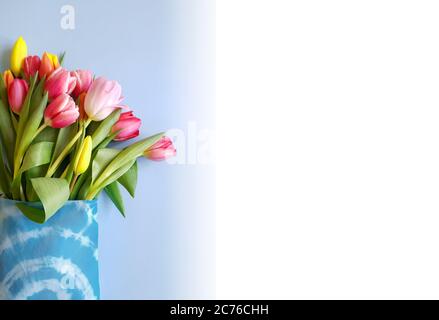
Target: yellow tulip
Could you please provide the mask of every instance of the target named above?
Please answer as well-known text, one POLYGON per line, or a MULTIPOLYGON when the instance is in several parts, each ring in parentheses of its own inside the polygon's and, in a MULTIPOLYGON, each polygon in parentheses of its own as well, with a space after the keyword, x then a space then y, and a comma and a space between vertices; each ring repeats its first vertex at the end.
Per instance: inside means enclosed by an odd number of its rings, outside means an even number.
POLYGON ((90 163, 92 151, 92 140, 91 136, 87 136, 84 140, 81 146, 75 161, 73 169, 76 176, 84 173, 88 168, 90 163))
POLYGON ((13 47, 10 61, 11 69, 11 70, 15 76, 19 76, 22 67, 23 61, 27 56, 27 47, 26 43, 22 37, 20 36, 15 43, 13 47))
POLYGON ((56 69, 61 65, 59 63, 58 56, 54 54, 46 52, 46 53, 50 59, 55 70, 56 69))

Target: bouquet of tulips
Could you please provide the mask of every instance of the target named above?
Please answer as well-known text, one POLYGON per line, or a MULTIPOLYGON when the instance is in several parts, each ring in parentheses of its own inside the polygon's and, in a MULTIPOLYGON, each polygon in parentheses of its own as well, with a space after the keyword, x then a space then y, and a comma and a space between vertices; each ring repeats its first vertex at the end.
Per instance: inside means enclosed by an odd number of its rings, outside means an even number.
POLYGON ((43 223, 59 210, 68 200, 93 200, 104 190, 122 214, 125 214, 120 189, 122 185, 133 197, 137 181, 137 159, 142 156, 152 160, 162 160, 174 155, 176 151, 170 139, 161 133, 136 142, 121 150, 108 147, 111 142, 124 141, 138 136, 141 122, 122 102, 121 86, 115 81, 109 81, 102 77, 95 78, 90 71, 83 70, 69 71, 62 67, 63 55, 59 56, 45 52, 42 56, 28 56, 25 40, 21 36, 13 46, 10 61, 10 68, 2 74, 0 81, 0 191, 1 197, 17 200, 17 206, 23 214, 35 222, 43 223))

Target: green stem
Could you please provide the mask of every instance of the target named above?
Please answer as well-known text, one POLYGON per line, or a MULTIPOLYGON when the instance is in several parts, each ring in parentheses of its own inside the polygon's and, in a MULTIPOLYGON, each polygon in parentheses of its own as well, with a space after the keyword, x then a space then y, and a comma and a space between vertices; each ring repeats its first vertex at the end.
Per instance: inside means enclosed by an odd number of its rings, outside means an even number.
POLYGON ((21 201, 26 201, 26 200, 23 188, 21 184, 20 185, 20 193, 21 201))
POLYGON ((64 178, 62 179, 66 178, 68 170, 69 170, 69 166, 67 166, 61 175, 60 178, 64 178))
POLYGON ((24 154, 21 152, 17 152, 17 153, 14 160, 14 165, 13 180, 15 180, 16 179, 18 175, 20 170, 21 164, 24 154))
POLYGON ((17 120, 12 110, 13 109, 10 109, 11 123, 12 121, 13 127, 15 132, 17 132, 18 124, 17 120))
POLYGON ((96 196, 99 191, 99 189, 94 191, 93 190, 89 190, 89 191, 86 195, 85 200, 93 200, 96 196))
MULTIPOLYGON (((79 130, 78 132, 62 151, 56 160, 50 165, 48 170, 46 174, 46 177, 52 177, 55 172, 58 168, 61 163, 71 150, 77 141, 81 136, 83 131, 79 130)), ((91 122, 90 118, 85 124, 85 129, 91 122)))
POLYGON ((67 145, 62 151, 58 157, 49 168, 46 174, 46 177, 52 177, 52 176, 58 168, 61 163, 68 154, 69 153, 71 149, 79 138, 81 134, 80 130, 75 136, 67 145))
POLYGON ((79 176, 80 175, 75 174, 75 175, 70 185, 70 192, 72 192, 79 176))
POLYGON ((32 141, 45 129, 46 129, 48 125, 44 123, 45 124, 41 125, 35 133, 32 139, 32 141))

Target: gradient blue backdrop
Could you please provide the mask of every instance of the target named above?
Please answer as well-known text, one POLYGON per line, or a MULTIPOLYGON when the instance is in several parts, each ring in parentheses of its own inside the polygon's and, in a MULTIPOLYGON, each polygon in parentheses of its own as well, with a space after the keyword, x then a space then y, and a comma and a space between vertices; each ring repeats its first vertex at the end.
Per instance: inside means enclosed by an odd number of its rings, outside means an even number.
MULTIPOLYGON (((0 48, 2 69, 8 66, 10 48, 17 37, 22 35, 27 42, 30 54, 40 54, 45 51, 56 53, 67 51, 65 66, 72 69, 80 68, 93 70, 96 74, 120 81, 127 103, 143 121, 142 135, 146 136, 170 128, 181 129, 186 135, 189 121, 195 123, 198 128, 213 131, 214 15, 214 2, 207 0, 172 1, 168 0, 135 1, 81 0, 2 1, 0 15, 0 48), (75 9, 75 30, 62 30, 60 23, 63 16, 60 11, 63 5, 72 5, 75 9)), ((124 220, 106 200, 100 201, 100 237, 101 295, 103 299, 133 299, 212 298, 214 290, 214 241, 213 164, 186 163, 174 165, 141 161, 137 197, 133 200, 125 195, 128 217, 124 220)), ((185 151, 188 140, 182 139, 179 151, 185 151)), ((202 142, 188 141, 191 145, 202 142)))

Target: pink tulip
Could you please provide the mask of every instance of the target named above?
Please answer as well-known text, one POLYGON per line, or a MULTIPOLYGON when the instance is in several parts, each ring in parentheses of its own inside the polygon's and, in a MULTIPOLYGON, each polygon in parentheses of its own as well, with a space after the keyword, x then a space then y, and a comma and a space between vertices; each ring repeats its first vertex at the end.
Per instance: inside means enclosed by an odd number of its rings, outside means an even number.
POLYGON ((29 56, 25 58, 23 62, 23 71, 26 79, 29 79, 30 77, 35 75, 37 71, 39 71, 41 63, 41 61, 39 57, 37 56, 29 56))
POLYGON ((112 129, 112 133, 119 132, 114 139, 116 141, 123 141, 131 139, 139 135, 139 129, 141 125, 141 120, 133 115, 133 112, 126 112, 121 114, 119 120, 113 125, 112 129))
POLYGON ((102 77, 99 77, 92 83, 85 98, 84 107, 85 111, 90 119, 96 121, 101 121, 107 117, 115 110, 119 108, 124 108, 120 104, 123 99, 121 87, 119 83, 115 81, 109 81, 102 77))
POLYGON ((145 151, 144 154, 148 159, 156 161, 160 161, 176 155, 176 150, 171 139, 165 136, 164 136, 157 142, 152 146, 145 151))
POLYGON ((75 103, 73 99, 70 95, 63 93, 53 100, 47 107, 44 114, 45 123, 53 128, 63 128, 71 125, 78 119, 79 115, 79 110, 75 103))
POLYGON ((53 100, 62 94, 70 94, 76 86, 76 78, 71 76, 68 71, 60 67, 51 73, 47 79, 45 85, 45 90, 48 91, 48 96, 49 100, 53 100))
POLYGON ((8 98, 10 106, 11 109, 14 113, 19 114, 21 110, 28 91, 28 85, 26 81, 22 79, 14 79, 10 84, 8 90, 8 98))
POLYGON ((79 70, 71 72, 71 76, 72 76, 76 78, 76 85, 72 93, 72 95, 76 98, 82 93, 83 93, 87 92, 90 87, 91 83, 92 83, 93 77, 91 72, 87 70, 79 70))

